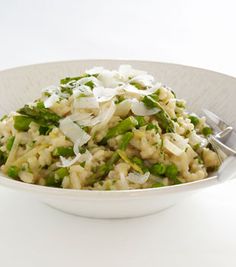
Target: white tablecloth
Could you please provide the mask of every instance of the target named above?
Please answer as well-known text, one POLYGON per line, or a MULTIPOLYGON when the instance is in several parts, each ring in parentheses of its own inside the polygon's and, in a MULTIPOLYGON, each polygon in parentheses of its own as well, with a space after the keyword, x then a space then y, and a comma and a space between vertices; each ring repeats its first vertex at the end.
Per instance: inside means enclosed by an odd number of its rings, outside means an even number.
MULTIPOLYGON (((172 62, 212 69, 232 75, 236 75, 236 30, 235 1, 183 1, 152 1, 148 0, 138 1, 110 1, 106 0, 94 1, 90 0, 82 1, 37 1, 0 1, 0 69, 41 62, 71 59, 90 58, 114 58, 145 59, 172 62)), ((52 209, 25 195, 0 187, 0 266, 7 267, 77 266, 86 267, 131 266, 194 267, 205 266, 209 267, 236 266, 236 180, 215 187, 201 191, 170 209, 152 216, 127 220, 94 220, 67 215, 52 209)))

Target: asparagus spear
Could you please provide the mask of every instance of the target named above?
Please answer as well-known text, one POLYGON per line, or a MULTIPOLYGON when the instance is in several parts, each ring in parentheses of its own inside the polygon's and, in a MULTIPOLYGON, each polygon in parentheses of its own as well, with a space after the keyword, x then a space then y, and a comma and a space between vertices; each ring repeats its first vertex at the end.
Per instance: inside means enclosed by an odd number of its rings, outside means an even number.
MULTIPOLYGON (((103 179, 109 172, 113 167, 114 164, 119 160, 120 156, 117 150, 116 152, 114 152, 112 156, 108 161, 106 164, 103 164, 99 166, 95 173, 88 178, 86 182, 85 186, 92 186, 94 183, 99 181, 103 179)), ((124 151, 127 147, 134 134, 132 132, 128 132, 123 135, 118 149, 120 150, 118 151, 124 151)))
POLYGON ((160 110, 156 115, 156 117, 159 123, 161 128, 166 132, 174 132, 174 126, 173 122, 168 114, 163 108, 157 101, 157 96, 155 95, 147 95, 149 96, 145 96, 142 101, 146 106, 148 108, 159 108, 160 110))
POLYGON ((68 157, 73 156, 75 155, 73 149, 73 147, 58 147, 54 149, 52 153, 53 156, 59 156, 68 157))
POLYGON ((105 145, 109 139, 122 134, 126 133, 128 131, 133 129, 138 123, 136 119, 132 116, 130 116, 116 125, 116 126, 109 129, 105 137, 100 141, 99 145, 105 145))
POLYGON ((166 131, 164 132, 174 132, 174 125, 172 121, 169 117, 167 113, 162 110, 156 114, 156 117, 161 128, 162 129, 166 131))
POLYGON ((44 107, 34 106, 30 107, 29 105, 25 105, 24 107, 19 110, 18 109, 18 113, 23 114, 21 115, 27 116, 37 123, 41 125, 45 126, 53 124, 57 126, 59 124, 59 120, 62 118, 52 111, 44 107))
POLYGON ((147 124, 144 118, 144 116, 136 116, 135 119, 136 119, 138 123, 136 127, 137 128, 139 128, 147 124))
POLYGON ((11 149, 13 145, 15 138, 16 137, 12 136, 8 138, 7 142, 6 147, 8 151, 11 151, 11 149))
POLYGON ((128 164, 136 171, 142 174, 143 174, 143 171, 141 167, 135 163, 130 160, 125 152, 121 150, 119 150, 117 151, 120 157, 128 164))
POLYGON ((140 167, 142 170, 144 174, 146 172, 149 171, 147 167, 145 165, 144 161, 140 158, 136 156, 135 155, 132 159, 132 162, 139 166, 140 166, 140 167))

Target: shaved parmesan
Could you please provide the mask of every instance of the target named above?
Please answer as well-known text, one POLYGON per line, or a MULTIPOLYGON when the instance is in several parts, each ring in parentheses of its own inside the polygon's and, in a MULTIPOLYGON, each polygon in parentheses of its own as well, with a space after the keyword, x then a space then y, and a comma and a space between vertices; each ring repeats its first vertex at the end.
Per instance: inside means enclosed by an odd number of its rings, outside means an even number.
POLYGON ((154 86, 150 84, 150 87, 144 90, 140 89, 137 89, 135 86, 128 83, 124 85, 121 85, 120 88, 121 89, 132 94, 146 96, 144 95, 149 95, 156 92, 160 87, 161 89, 161 83, 156 83, 154 86))
POLYGON ((111 103, 107 102, 109 103, 104 104, 101 110, 101 113, 97 116, 99 116, 99 119, 100 123, 94 126, 91 131, 91 135, 93 135, 98 131, 102 129, 107 126, 108 122, 110 121, 114 114, 116 109, 116 106, 113 101, 111 103))
POLYGON ((76 112, 72 114, 67 117, 69 118, 73 121, 79 122, 80 121, 87 120, 92 118, 92 113, 86 113, 88 112, 83 113, 79 112, 76 112))
POLYGON ((50 97, 45 100, 44 103, 45 108, 48 108, 54 105, 59 99, 59 95, 58 95, 54 93, 50 96, 50 97))
POLYGON ((137 173, 129 173, 127 177, 127 179, 131 182, 139 184, 144 184, 148 179, 150 175, 150 172, 147 172, 143 174, 137 173))
POLYGON ((60 124, 59 128, 63 133, 66 136, 74 143, 78 142, 78 146, 81 146, 87 143, 91 137, 90 135, 89 135, 83 130, 75 123, 69 118, 67 116, 67 118, 60 120, 60 124))
POLYGON ((171 153, 175 155, 175 156, 179 156, 185 151, 181 149, 170 141, 169 139, 165 138, 164 137, 163 146, 163 147, 171 153))
POLYGON ((140 75, 136 76, 130 80, 130 82, 134 82, 139 84, 143 86, 152 87, 154 79, 154 77, 150 75, 146 74, 142 74, 144 75, 140 75))
POLYGON ((93 95, 92 91, 90 87, 85 85, 81 85, 77 87, 73 90, 73 95, 74 97, 78 97, 82 95, 85 96, 91 96, 93 95))
POLYGON ((144 71, 134 69, 129 65, 120 65, 120 66, 118 71, 122 79, 127 80, 131 77, 133 77, 137 75, 144 75, 147 73, 144 71))
POLYGON ((123 117, 127 116, 131 108, 131 103, 132 103, 129 99, 125 99, 127 100, 124 100, 118 104, 117 103, 116 108, 115 115, 118 116, 123 117))
POLYGON ((194 146, 198 144, 202 147, 206 147, 208 143, 207 139, 204 138, 199 135, 198 136, 195 132, 191 132, 191 134, 189 136, 189 144, 192 146, 194 146))
POLYGON ((94 109, 99 108, 99 104, 96 98, 91 96, 92 97, 87 96, 89 97, 78 97, 74 99, 74 108, 85 109, 94 109))
POLYGON ((108 88, 112 88, 116 87, 121 84, 121 81, 119 81, 119 77, 117 73, 118 72, 106 70, 104 70, 98 75, 97 79, 102 83, 104 87, 108 88))
POLYGON ((92 157, 91 153, 87 150, 86 151, 86 152, 82 154, 78 153, 73 159, 67 158, 60 156, 61 164, 59 163, 56 165, 59 167, 68 167, 76 163, 77 162, 81 163, 82 162, 90 160, 92 157))
POLYGON ((86 83, 90 82, 91 81, 93 82, 95 86, 99 86, 100 84, 99 80, 93 76, 89 76, 91 77, 85 77, 80 79, 76 81, 76 85, 85 85, 86 87, 86 83))
POLYGON ((72 165, 78 161, 81 155, 82 154, 77 154, 73 159, 67 158, 60 156, 61 164, 59 163, 56 165, 59 167, 68 167, 72 165))
POLYGON ((59 87, 54 85, 52 85, 47 87, 43 89, 42 88, 42 92, 47 92, 51 94, 59 91, 59 87))
POLYGON ((142 102, 140 102, 135 99, 132 101, 131 108, 132 112, 136 115, 141 116, 149 116, 155 114, 159 111, 161 110, 157 108, 147 109, 144 103, 142 102))
MULTIPOLYGON (((77 122, 79 125, 86 126, 94 126, 97 124, 105 121, 109 122, 110 119, 108 119, 114 115, 115 106, 114 102, 110 103, 103 104, 98 115, 96 116, 92 116, 92 113, 75 113, 69 116, 70 119, 77 122)), ((92 131, 93 133, 93 128, 92 131)))
POLYGON ((95 87, 93 91, 94 96, 96 97, 99 102, 103 102, 111 100, 114 96, 120 93, 120 92, 119 88, 109 88, 99 87, 95 87))
POLYGON ((87 70, 84 72, 90 75, 93 75, 101 73, 104 69, 103 67, 94 67, 94 68, 87 70))
POLYGON ((188 140, 189 140, 188 138, 184 138, 178 134, 174 133, 167 133, 165 134, 165 138, 167 137, 170 141, 180 148, 180 149, 185 150, 188 145, 188 140))
POLYGON ((81 154, 81 157, 79 158, 79 162, 90 161, 92 158, 92 154, 88 151, 90 150, 86 150, 85 153, 81 154))

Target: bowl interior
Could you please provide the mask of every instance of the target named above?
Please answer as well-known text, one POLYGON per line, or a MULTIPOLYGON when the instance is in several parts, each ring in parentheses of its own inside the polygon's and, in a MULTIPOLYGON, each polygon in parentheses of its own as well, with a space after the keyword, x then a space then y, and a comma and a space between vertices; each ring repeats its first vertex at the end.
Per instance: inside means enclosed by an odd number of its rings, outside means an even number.
POLYGON ((121 64, 129 64, 136 68, 142 69, 147 71, 154 75, 157 80, 170 87, 176 92, 178 98, 182 98, 187 100, 189 110, 201 114, 203 108, 207 108, 220 116, 235 127, 236 125, 236 110, 235 106, 236 90, 236 79, 232 77, 211 71, 185 66, 165 63, 138 61, 124 60, 79 60, 75 61, 69 61, 32 65, 8 70, 0 72, 0 115, 7 113, 20 107, 26 103, 33 100, 39 96, 41 89, 53 84, 57 84, 62 77, 78 75, 86 69, 96 66, 103 66, 110 69, 116 69, 121 64))
POLYGON ((235 105, 236 93, 236 79, 232 77, 218 73, 210 71, 186 66, 164 63, 140 61, 122 60, 78 60, 76 61, 69 61, 32 65, 8 70, 0 72, 0 116, 17 109, 26 103, 30 102, 40 96, 41 89, 53 84, 58 84, 61 78, 69 76, 75 76, 83 72, 87 69, 96 66, 102 66, 109 69, 117 69, 122 64, 129 64, 136 68, 147 71, 153 75, 157 80, 170 87, 174 90, 178 98, 184 98, 187 102, 187 109, 202 115, 202 108, 207 108, 217 114, 234 127, 236 127, 236 109, 235 105))

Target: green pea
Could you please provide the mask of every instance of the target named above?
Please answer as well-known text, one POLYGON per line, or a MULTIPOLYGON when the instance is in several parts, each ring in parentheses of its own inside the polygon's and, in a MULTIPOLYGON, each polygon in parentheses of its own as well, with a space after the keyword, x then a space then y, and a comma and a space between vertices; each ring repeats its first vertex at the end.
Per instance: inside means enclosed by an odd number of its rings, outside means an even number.
POLYGON ((164 175, 166 171, 166 167, 165 165, 161 163, 157 163, 157 164, 152 165, 150 169, 150 171, 153 175, 160 176, 164 175))
POLYGON ((192 115, 188 117, 191 121, 191 122, 195 127, 199 122, 199 118, 195 116, 192 115))
POLYGON ((211 128, 209 127, 205 127, 202 129, 202 133, 204 136, 208 136, 212 134, 213 132, 211 128))
POLYGON ((166 167, 165 176, 174 181, 175 185, 176 184, 182 183, 177 179, 178 172, 178 169, 176 165, 175 164, 171 164, 166 167))

